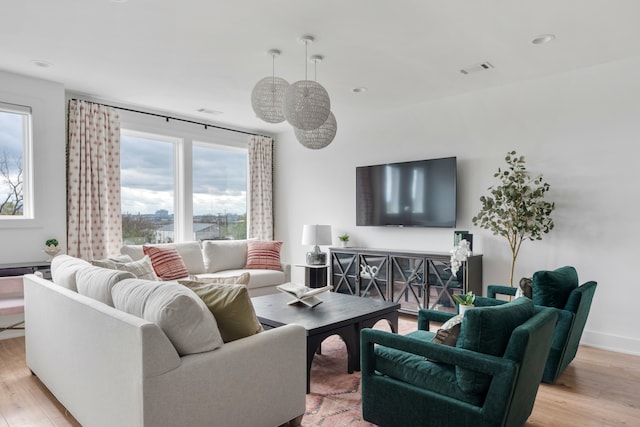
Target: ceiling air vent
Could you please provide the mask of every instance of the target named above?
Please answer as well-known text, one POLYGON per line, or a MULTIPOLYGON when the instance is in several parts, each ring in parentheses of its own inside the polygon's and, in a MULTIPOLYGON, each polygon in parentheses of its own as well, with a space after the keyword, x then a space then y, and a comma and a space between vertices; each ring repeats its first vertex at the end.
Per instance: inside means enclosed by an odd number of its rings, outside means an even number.
POLYGON ((481 71, 485 71, 494 68, 494 67, 490 62, 486 61, 481 63, 469 66, 460 70, 461 73, 467 75, 473 73, 475 73, 481 71))

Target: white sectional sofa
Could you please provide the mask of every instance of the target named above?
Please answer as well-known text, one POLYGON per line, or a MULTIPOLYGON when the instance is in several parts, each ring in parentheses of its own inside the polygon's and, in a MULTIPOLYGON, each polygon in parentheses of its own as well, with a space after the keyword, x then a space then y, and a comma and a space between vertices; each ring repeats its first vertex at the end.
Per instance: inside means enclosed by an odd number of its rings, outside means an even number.
MULTIPOLYGON (((245 272, 250 272, 250 281, 248 285, 249 293, 251 297, 277 293, 276 286, 291 281, 291 264, 281 263, 282 271, 265 269, 246 269, 248 245, 247 240, 212 240, 201 243, 194 241, 190 242, 152 245, 161 247, 174 246, 182 257, 190 275, 201 277, 226 277, 237 276, 245 272)), ((121 247, 121 254, 130 256, 134 261, 142 259, 144 254, 142 245, 126 245, 121 247)))
MULTIPOLYGON (((306 337, 304 327, 289 325, 261 332, 223 344, 215 334, 215 318, 200 310, 202 301, 197 298, 188 306, 197 309, 202 321, 184 329, 167 329, 166 319, 174 319, 181 326, 182 311, 169 303, 164 322, 153 322, 117 309, 122 290, 133 288, 138 290, 179 288, 182 300, 192 298, 184 293, 193 292, 178 283, 148 281, 135 278, 128 272, 104 269, 66 255, 60 255, 52 261, 53 282, 31 275, 25 276, 26 361, 29 368, 83 426, 99 426, 222 426, 272 427, 290 423, 298 425, 305 410, 306 372, 306 337), (194 337, 200 339, 196 353, 181 354, 174 344, 176 338, 190 340, 194 337)), ((136 293, 125 294, 131 304, 147 308, 159 303, 135 302, 136 293)))

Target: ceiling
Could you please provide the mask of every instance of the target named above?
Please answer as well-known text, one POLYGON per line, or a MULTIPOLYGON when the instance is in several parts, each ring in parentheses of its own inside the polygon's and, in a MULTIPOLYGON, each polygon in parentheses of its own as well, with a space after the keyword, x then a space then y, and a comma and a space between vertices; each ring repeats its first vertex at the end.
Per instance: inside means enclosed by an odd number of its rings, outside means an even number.
MULTIPOLYGON (((251 90, 259 79, 271 75, 272 60, 266 51, 276 48, 283 52, 275 63, 275 74, 292 83, 305 77, 305 49, 299 38, 307 33, 316 37, 308 52, 326 57, 317 67, 317 81, 327 88, 338 124, 352 115, 410 105, 640 55, 640 2, 633 0, 548 0, 526 1, 500 0, 315 0, 25 0, 0 3, 0 69, 63 83, 67 90, 121 103, 255 131, 275 133, 291 128, 285 124, 270 125, 256 118, 250 103, 251 90), (488 61, 494 68, 465 75, 459 70, 488 61), (555 41, 538 46, 531 42, 534 37, 549 33, 556 35, 555 41), (201 108, 222 112, 217 116, 196 111, 201 108), (366 93, 353 93, 354 87, 367 87, 366 93)), ((308 78, 314 79, 314 65, 308 63, 308 78)))

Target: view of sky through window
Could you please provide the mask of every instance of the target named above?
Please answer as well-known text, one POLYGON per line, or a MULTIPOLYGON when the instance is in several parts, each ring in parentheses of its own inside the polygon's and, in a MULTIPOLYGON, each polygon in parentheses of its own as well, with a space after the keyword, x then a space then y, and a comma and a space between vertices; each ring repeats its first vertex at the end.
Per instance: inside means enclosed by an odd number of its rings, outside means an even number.
POLYGON ((27 114, 19 113, 0 109, 0 215, 5 216, 21 216, 24 212, 24 167, 23 158, 28 118, 27 114))

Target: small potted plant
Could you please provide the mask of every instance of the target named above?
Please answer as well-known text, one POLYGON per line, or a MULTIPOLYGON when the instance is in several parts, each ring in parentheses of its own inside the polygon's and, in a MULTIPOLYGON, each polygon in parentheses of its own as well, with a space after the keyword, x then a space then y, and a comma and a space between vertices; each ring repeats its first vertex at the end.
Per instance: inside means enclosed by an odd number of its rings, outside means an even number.
POLYGON ((338 236, 338 238, 342 247, 346 247, 348 244, 350 235, 346 232, 338 236))
POLYGON ((475 296, 471 290, 465 294, 461 295, 455 294, 454 293, 453 298, 459 305, 459 314, 463 314, 467 310, 474 307, 475 296))
POLYGON ((61 249, 59 246, 59 243, 57 239, 53 238, 51 239, 46 240, 45 245, 44 252, 48 255, 50 256, 49 261, 59 253, 60 253, 61 249))

